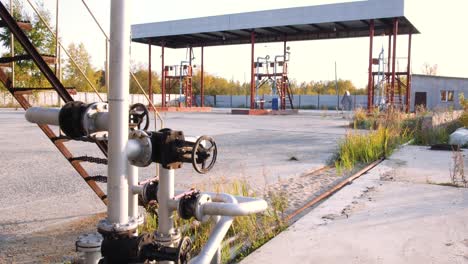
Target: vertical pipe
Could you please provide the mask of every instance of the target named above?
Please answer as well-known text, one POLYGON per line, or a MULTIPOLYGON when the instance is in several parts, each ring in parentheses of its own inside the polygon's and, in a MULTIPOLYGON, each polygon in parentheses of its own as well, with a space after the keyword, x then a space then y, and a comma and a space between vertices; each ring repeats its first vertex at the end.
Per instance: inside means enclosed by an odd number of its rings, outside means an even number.
POLYGON ((159 235, 165 237, 169 237, 173 232, 173 215, 169 205, 169 201, 174 197, 174 170, 170 170, 160 167, 160 175, 159 186, 157 196, 159 204, 158 213, 158 227, 157 231, 159 235))
POLYGON ((255 54, 255 49, 254 51, 255 45, 255 33, 252 29, 251 36, 251 78, 250 105, 250 109, 255 109, 255 71, 254 73, 255 64, 254 66, 255 60, 254 58, 255 54))
POLYGON ((166 107, 166 88, 165 71, 164 52, 165 44, 163 41, 161 44, 161 61, 162 66, 161 77, 161 88, 162 104, 162 108, 166 107))
POLYGON ((130 32, 130 0, 111 1, 110 60, 110 86, 108 99, 109 103, 109 140, 108 163, 108 194, 109 198, 108 213, 108 221, 112 224, 124 224, 128 223, 128 195, 127 166, 128 162, 125 149, 128 141, 128 121, 129 117, 128 112, 129 83, 130 41, 131 37, 130 32))
MULTIPOLYGON (((134 194, 133 187, 138 185, 138 167, 132 165, 128 163, 127 165, 128 175, 128 183, 130 187, 129 188, 128 196, 129 202, 128 201, 129 207, 128 214, 129 218, 137 220, 138 216, 138 194, 134 194)), ((138 235, 138 232, 133 235, 138 235)))
POLYGON ((148 88, 149 98, 151 102, 152 104, 153 102, 153 98, 152 81, 152 45, 150 44, 148 44, 148 88))
POLYGON ((392 108, 394 104, 394 96, 395 84, 396 64, 396 58, 397 54, 396 50, 397 46, 398 24, 398 18, 394 18, 393 23, 393 48, 392 67, 392 77, 391 81, 390 100, 390 104, 392 108))
POLYGON ((409 113, 410 109, 411 97, 411 58, 412 38, 412 32, 411 30, 409 34, 408 51, 408 62, 407 71, 406 98, 406 113, 409 113))
POLYGON ((201 80, 200 87, 201 103, 201 107, 204 107, 204 46, 202 46, 201 49, 201 80))
POLYGON ((368 78, 368 101, 367 99, 368 107, 368 111, 371 111, 373 107, 372 97, 373 91, 372 69, 373 63, 373 48, 374 28, 374 20, 370 20, 370 40, 369 59, 368 78))

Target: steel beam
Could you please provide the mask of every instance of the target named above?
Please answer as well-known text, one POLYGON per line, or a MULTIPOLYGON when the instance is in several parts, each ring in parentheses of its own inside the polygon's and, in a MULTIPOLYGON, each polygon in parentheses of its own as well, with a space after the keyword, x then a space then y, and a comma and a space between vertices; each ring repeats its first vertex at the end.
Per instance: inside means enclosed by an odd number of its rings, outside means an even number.
POLYGON ((394 104, 394 100, 395 84, 395 80, 396 74, 395 76, 396 68, 396 58, 397 54, 396 50, 397 46, 398 24, 398 18, 394 18, 393 21, 393 48, 392 67, 392 78, 391 82, 390 99, 390 104, 393 108, 394 104))
POLYGON ((166 107, 166 88, 165 71, 164 52, 165 47, 165 43, 163 41, 161 44, 161 63, 162 67, 161 76, 161 90, 162 102, 161 104, 162 108, 166 107))
POLYGON ((254 59, 255 53, 255 33, 252 29, 251 36, 251 81, 250 101, 250 109, 255 109, 255 64, 255 57, 254 59))
POLYGON ((152 81, 152 45, 150 44, 148 44, 148 81, 148 88, 149 98, 151 102, 152 104, 153 102, 153 98, 152 81))
POLYGON ((372 74, 373 60, 373 47, 374 27, 374 20, 370 20, 370 24, 369 28, 370 32, 370 39, 369 58, 368 79, 368 89, 367 93, 368 97, 367 104, 368 102, 368 109, 369 113, 372 110, 373 106, 373 100, 372 102, 373 94, 373 78, 372 74))
POLYGON ((201 49, 201 74, 200 87, 201 103, 201 107, 204 107, 204 46, 202 46, 201 49))
POLYGON ((408 60, 407 71, 406 98, 406 113, 408 113, 410 112, 411 92, 411 59, 412 39, 412 32, 409 33, 408 52, 408 60))

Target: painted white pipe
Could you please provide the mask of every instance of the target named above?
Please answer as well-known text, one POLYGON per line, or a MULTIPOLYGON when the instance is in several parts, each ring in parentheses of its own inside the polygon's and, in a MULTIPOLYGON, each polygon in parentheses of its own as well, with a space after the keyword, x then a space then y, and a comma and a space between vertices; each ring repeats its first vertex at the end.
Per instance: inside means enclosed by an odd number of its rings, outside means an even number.
POLYGON ((174 170, 170 170, 160 167, 160 173, 158 191, 157 196, 159 205, 158 210, 158 227, 157 231, 159 235, 166 236, 170 236, 173 232, 173 210, 170 205, 170 201, 174 196, 174 170))
MULTIPOLYGON (((233 221, 233 217, 229 216, 223 216, 217 223, 214 228, 207 242, 197 257, 193 259, 189 263, 206 264, 211 262, 217 253, 219 248, 233 221)), ((223 195, 222 197, 224 202, 228 204, 236 204, 237 200, 233 196, 229 195, 223 195)))
POLYGON ((56 108, 31 107, 26 111, 25 116, 26 120, 32 123, 34 123, 42 125, 50 125, 59 126, 59 117, 60 109, 56 108))
POLYGON ((125 152, 128 140, 128 125, 129 115, 128 111, 129 107, 128 103, 129 95, 129 82, 130 42, 131 38, 130 29, 130 21, 131 5, 129 0, 111 0, 110 23, 110 61, 109 78, 110 80, 108 102, 109 100, 109 140, 108 163, 108 175, 109 177, 107 186, 109 199, 108 210, 108 221, 112 224, 124 224, 128 223, 128 194, 129 190, 127 178, 127 157, 125 152))
POLYGON ((263 200, 257 200, 253 201, 236 204, 228 203, 220 203, 216 202, 208 203, 204 204, 202 208, 203 214, 208 215, 212 215, 235 216, 245 216, 265 211, 267 208, 267 203, 263 200))
MULTIPOLYGON (((129 195, 129 217, 135 219, 135 221, 138 217, 138 194, 134 194, 133 187, 134 187, 138 185, 138 172, 139 168, 128 163, 128 183, 130 187, 128 195, 129 195)), ((137 235, 139 234, 134 234, 137 235)))

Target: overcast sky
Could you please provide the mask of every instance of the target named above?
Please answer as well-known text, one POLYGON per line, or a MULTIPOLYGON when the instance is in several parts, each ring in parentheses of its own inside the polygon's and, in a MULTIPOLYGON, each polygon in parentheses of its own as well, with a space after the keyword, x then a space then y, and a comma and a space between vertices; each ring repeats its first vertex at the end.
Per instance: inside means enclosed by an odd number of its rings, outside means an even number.
MULTIPOLYGON (((439 74, 449 76, 468 77, 468 40, 466 29, 468 22, 466 15, 468 8, 468 0, 406 0, 420 4, 416 13, 418 24, 414 25, 423 33, 413 37, 413 73, 421 73, 423 63, 438 64, 439 74)), ((289 43, 292 53, 290 65, 290 78, 300 81, 334 80, 334 63, 337 62, 339 78, 352 80, 358 87, 364 87, 367 81, 368 53, 369 42, 368 38, 310 41, 289 43)), ((152 0, 132 0, 132 24, 140 23, 162 21, 205 16, 298 6, 326 4, 353 1, 339 0, 205 0, 192 1, 186 0, 159 1, 152 0)), ((82 0, 59 0, 60 19, 60 35, 66 44, 83 42, 92 56, 94 65, 101 68, 104 63, 104 53, 105 43, 104 39, 83 6, 82 0)), ((250 45, 240 45, 205 48, 205 71, 230 79, 232 78, 240 81, 249 80, 250 45)), ((109 10, 110 0, 85 0, 105 29, 109 33, 109 10)), ((256 56, 269 55, 273 57, 282 53, 282 43, 273 43, 269 44, 257 44, 256 49, 256 56)), ((132 58, 135 63, 147 64, 148 46, 135 43, 132 47, 132 58)), ((166 49, 166 64, 177 64, 186 57, 186 50, 176 50, 166 49)), ((401 36, 398 42, 398 57, 406 57, 407 36, 401 36)), ((153 69, 160 72, 160 48, 153 47, 153 69)), ((388 38, 377 37, 374 44, 376 54, 387 45, 388 38)), ((54 18, 56 0, 44 0, 45 5, 51 12, 54 18)), ((199 49, 195 49, 195 63, 199 63, 199 49)))

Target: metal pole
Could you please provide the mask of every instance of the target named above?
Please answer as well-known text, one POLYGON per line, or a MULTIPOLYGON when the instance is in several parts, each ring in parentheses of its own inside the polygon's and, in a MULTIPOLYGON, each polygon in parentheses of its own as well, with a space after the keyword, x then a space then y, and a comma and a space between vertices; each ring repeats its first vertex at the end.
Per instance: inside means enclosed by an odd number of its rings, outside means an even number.
MULTIPOLYGON (((138 171, 139 167, 133 166, 128 163, 127 167, 128 173, 128 183, 130 187, 129 190, 128 195, 129 203, 128 201, 129 207, 128 215, 130 219, 131 218, 136 220, 138 217, 138 194, 134 194, 133 188, 134 186, 138 186, 138 171)), ((138 234, 138 229, 134 235, 137 236, 138 234)))
POLYGON ((387 65, 387 69, 386 82, 387 84, 385 88, 385 95, 388 103, 389 101, 389 90, 391 65, 391 58, 392 46, 391 48, 392 40, 392 33, 389 34, 388 45, 388 50, 387 65))
POLYGON ((374 20, 370 20, 370 40, 369 59, 368 78, 368 101, 367 99, 368 107, 368 111, 371 111, 373 106, 372 103, 374 103, 370 100, 372 100, 373 89, 372 76, 373 56, 373 47, 374 27, 374 20))
MULTIPOLYGON (((174 170, 170 170, 160 167, 159 180, 159 186, 157 195, 159 206, 157 210, 158 214, 158 225, 156 234, 156 241, 164 245, 173 247, 177 245, 180 239, 180 235, 174 229, 173 209, 170 204, 174 196, 174 179, 175 177, 174 170)), ((174 262, 159 262, 157 263, 169 264, 174 262)))
POLYGON ((337 97, 337 109, 338 111, 340 107, 339 106, 339 93, 338 86, 337 71, 337 63, 335 60, 335 85, 337 97))
POLYGON ((164 50, 165 44, 164 43, 165 42, 161 43, 161 62, 162 66, 161 79, 161 88, 162 104, 162 108, 166 107, 166 89, 165 70, 164 54, 164 50))
POLYGON ((391 90, 390 93, 390 104, 393 108, 394 102, 394 94, 395 84, 396 64, 396 57, 397 55, 396 50, 397 46, 398 24, 398 19, 396 18, 394 18, 393 23, 393 33, 394 37, 393 41, 393 45, 392 70, 391 90))
POLYGON ((105 41, 105 42, 106 61, 105 62, 105 86, 107 91, 109 91, 109 81, 110 83, 109 76, 110 76, 109 73, 109 41, 107 38, 105 41))
POLYGON ((149 98, 151 102, 153 102, 153 98, 152 81, 152 46, 150 43, 148 46, 149 49, 148 50, 148 87, 149 98))
POLYGON ((408 51, 408 59, 407 78, 406 97, 406 113, 409 113, 410 109, 411 97, 411 58, 412 38, 412 32, 411 30, 409 34, 408 51))
POLYGON ((255 109, 255 74, 254 70, 255 66, 255 60, 254 55, 255 49, 255 33, 252 29, 251 36, 251 78, 250 105, 250 109, 255 109))
POLYGON ((200 83, 201 99, 201 107, 204 107, 204 46, 202 46, 201 49, 201 79, 200 83))
POLYGON ((128 161, 125 150, 128 142, 128 122, 129 116, 128 112, 129 86, 130 38, 131 40, 130 27, 130 9, 131 5, 129 0, 111 1, 111 13, 110 61, 110 86, 108 99, 109 103, 109 110, 110 116, 109 125, 108 178, 108 195, 109 199, 108 212, 108 221, 112 224, 128 224, 128 193, 129 191, 127 175, 127 167, 128 161))

